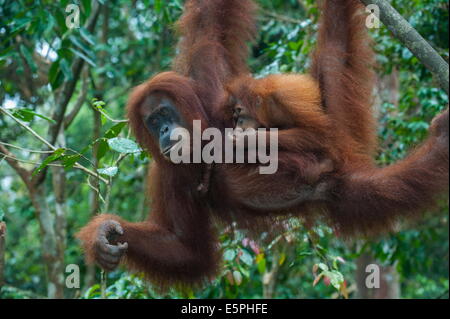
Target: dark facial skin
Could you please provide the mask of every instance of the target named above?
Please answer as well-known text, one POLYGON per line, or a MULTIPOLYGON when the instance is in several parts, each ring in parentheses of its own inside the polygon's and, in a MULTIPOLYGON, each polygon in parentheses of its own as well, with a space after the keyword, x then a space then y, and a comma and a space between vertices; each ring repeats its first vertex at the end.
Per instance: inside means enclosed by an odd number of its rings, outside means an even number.
POLYGON ((233 116, 235 127, 235 128, 245 130, 251 128, 255 129, 255 130, 261 127, 260 123, 255 119, 254 119, 248 111, 246 107, 241 104, 238 100, 234 107, 233 116))
POLYGON ((141 110, 144 120, 145 125, 152 136, 159 141, 160 152, 167 158, 169 158, 171 149, 180 141, 170 139, 171 134, 175 128, 184 128, 186 127, 182 118, 172 100, 163 94, 156 93, 149 96, 145 99, 142 105, 141 110))

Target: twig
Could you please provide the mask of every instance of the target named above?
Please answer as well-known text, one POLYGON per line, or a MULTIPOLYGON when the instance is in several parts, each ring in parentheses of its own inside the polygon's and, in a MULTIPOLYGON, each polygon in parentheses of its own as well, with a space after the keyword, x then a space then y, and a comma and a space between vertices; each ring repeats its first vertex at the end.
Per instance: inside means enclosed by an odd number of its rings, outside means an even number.
POLYGON ((117 120, 112 118, 105 112, 101 109, 96 107, 93 108, 104 116, 110 121, 114 123, 127 123, 130 121, 128 120, 117 120))
MULTIPOLYGON (((55 151, 58 149, 53 145, 51 144, 32 129, 30 127, 20 120, 14 117, 9 111, 2 107, 0 107, 0 111, 11 118, 15 121, 21 126, 30 132, 33 136, 39 140, 51 149, 51 150, 55 151)), ((74 167, 83 171, 90 175, 97 177, 99 175, 78 163, 75 163, 74 167)), ((101 177, 100 176, 100 180, 106 184, 108 184, 107 180, 101 177)), ((83 155, 73 150, 70 150, 82 156, 84 156, 83 155)))
POLYGON ((366 5, 370 5, 372 4, 378 6, 380 14, 380 19, 393 34, 397 38, 435 75, 437 76, 440 85, 449 95, 449 66, 441 56, 436 51, 402 16, 385 0, 360 0, 366 5))
POLYGON ((0 144, 6 146, 17 149, 30 153, 36 153, 40 154, 53 153, 53 151, 49 151, 33 150, 20 147, 12 144, 6 143, 0 141, 0 144))
POLYGON ((8 151, 4 146, 0 144, 0 154, 5 158, 7 162, 17 173, 23 181, 29 190, 30 189, 32 188, 31 181, 31 173, 19 164, 20 160, 19 162, 13 155, 13 154, 8 151))
MULTIPOLYGON (((12 155, 6 154, 5 152, 5 148, 4 150, 0 144, 0 155, 6 159, 11 166, 17 171, 20 169, 26 171, 27 174, 30 174, 30 172, 22 167, 18 168, 18 165, 14 165, 14 166, 7 160, 10 159, 16 162, 35 165, 40 165, 43 163, 18 158, 12 155)), ((93 176, 97 177, 98 175, 83 166, 79 165, 75 165, 74 168, 81 170, 92 176, 93 176)), ((46 166, 55 167, 64 167, 63 165, 59 164, 50 163, 46 166)), ((106 184, 109 184, 108 180, 104 179, 105 178, 100 177, 100 180, 106 184)))
POLYGON ((27 125, 25 123, 18 119, 11 113, 6 109, 2 107, 0 107, 0 111, 12 119, 16 122, 21 126, 30 132, 33 136, 39 140, 51 149, 51 150, 55 151, 58 149, 55 147, 50 143, 42 137, 27 125))
POLYGON ((309 243, 312 247, 315 252, 319 257, 320 258, 325 262, 329 269, 332 269, 331 264, 326 255, 325 255, 321 252, 319 250, 311 237, 310 232, 306 232, 308 233, 306 235, 309 243))

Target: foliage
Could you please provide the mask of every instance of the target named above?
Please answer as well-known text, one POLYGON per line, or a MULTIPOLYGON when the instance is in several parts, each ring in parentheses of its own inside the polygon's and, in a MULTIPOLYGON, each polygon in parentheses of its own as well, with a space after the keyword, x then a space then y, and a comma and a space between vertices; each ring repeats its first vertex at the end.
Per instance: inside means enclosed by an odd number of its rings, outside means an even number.
MULTIPOLYGON (((79 98, 83 98, 84 86, 88 87, 83 106, 64 131, 65 143, 43 157, 42 153, 29 151, 45 149, 41 143, 10 118, 0 112, 0 141, 20 147, 10 149, 37 176, 54 164, 63 164, 66 176, 67 205, 65 264, 80 264, 83 278, 88 274, 79 245, 73 235, 91 216, 92 197, 98 197, 102 212, 114 212, 131 221, 143 220, 151 206, 151 201, 145 200, 145 169, 152 157, 140 149, 131 136, 123 117, 128 90, 157 72, 169 69, 176 41, 173 25, 181 13, 183 3, 179 0, 163 1, 159 0, 113 1, 100 15, 96 28, 90 32, 86 27, 68 29, 65 22, 67 4, 74 2, 81 7, 80 24, 84 25, 95 8, 92 1, 0 0, 0 105, 11 109, 14 116, 41 136, 47 136, 48 128, 55 123, 54 113, 65 86, 78 76, 66 113, 75 109, 79 98), (80 58, 85 66, 79 75, 72 66, 80 58), (95 172, 90 177, 75 167, 77 163, 95 172), (97 189, 95 182, 99 176, 110 184, 100 182, 97 189)), ((396 235, 372 242, 347 243, 340 241, 329 227, 318 226, 309 232, 293 220, 277 237, 266 233, 251 239, 249 234, 221 229, 221 239, 224 258, 223 272, 203 290, 189 291, 170 291, 163 295, 155 291, 137 275, 131 275, 121 270, 108 274, 106 294, 107 298, 262 298, 323 298, 354 297, 356 262, 361 253, 368 253, 383 265, 395 265, 401 279, 402 296, 406 298, 435 298, 448 295, 448 204, 444 201, 424 222, 396 235)), ((424 66, 383 27, 372 31, 379 64, 378 72, 380 85, 377 96, 382 147, 378 159, 380 165, 386 165, 403 157, 410 148, 425 137, 431 118, 448 104, 448 98, 424 66)), ((41 248, 41 227, 27 189, 16 173, 8 166, 0 153, 0 213, 8 226, 5 276, 7 284, 0 292, 1 298, 28 298, 46 294, 46 279, 41 248)), ((259 76, 280 72, 305 72, 309 66, 309 55, 314 47, 318 14, 316 0, 269 1, 261 0, 260 36, 252 48, 251 68, 259 76)), ((393 4, 432 45, 448 60, 448 0, 394 0, 393 4)), ((94 285, 82 287, 82 291, 65 290, 66 297, 101 298, 100 276, 97 272, 94 285)), ((44 181, 44 202, 54 214, 55 197, 50 170, 44 181)))

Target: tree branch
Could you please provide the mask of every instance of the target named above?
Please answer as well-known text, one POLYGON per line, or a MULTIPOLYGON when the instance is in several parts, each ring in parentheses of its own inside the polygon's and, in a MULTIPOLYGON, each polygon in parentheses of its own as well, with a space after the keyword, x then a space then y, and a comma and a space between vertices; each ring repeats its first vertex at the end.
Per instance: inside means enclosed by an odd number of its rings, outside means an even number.
POLYGON ((373 4, 379 7, 380 11, 380 19, 393 34, 397 38, 425 65, 427 69, 431 71, 438 79, 440 85, 449 95, 449 66, 441 56, 436 51, 392 6, 385 0, 361 0, 365 5, 369 5, 373 4))
POLYGON ((21 178, 28 188, 32 187, 31 186, 31 172, 27 170, 18 163, 20 162, 16 160, 14 154, 13 154, 5 147, 1 144, 0 145, 0 153, 2 153, 3 154, 6 161, 16 172, 21 178))
MULTIPOLYGON (((0 107, 0 111, 14 120, 21 126, 27 130, 36 138, 49 147, 52 151, 56 151, 58 148, 51 144, 23 122, 15 117, 7 109, 0 107)), ((100 178, 98 173, 92 171, 78 163, 75 163, 74 167, 83 171, 92 176, 97 177, 106 184, 108 184, 107 180, 101 177, 100 178)), ((1 149, 5 150, 9 153, 1 152, 7 155, 6 159, 8 162, 12 160, 19 161, 13 157, 15 156, 11 156, 8 150, 1 144, 0 145, 1 149)), ((75 151, 71 150, 72 151, 82 156, 83 155, 75 151)))
MULTIPOLYGON (((56 124, 50 125, 48 131, 48 139, 51 144, 55 144, 61 128, 64 124, 64 120, 67 107, 72 97, 83 67, 85 61, 79 57, 74 59, 72 66, 72 73, 73 75, 71 80, 64 83, 57 99, 55 110, 52 117, 56 124)), ((94 3, 92 12, 85 25, 85 27, 91 34, 94 31, 102 6, 97 0, 94 3)), ((40 185, 45 179, 47 168, 44 168, 40 173, 33 178, 36 185, 40 185)), ((47 156, 43 156, 43 162, 47 156)))

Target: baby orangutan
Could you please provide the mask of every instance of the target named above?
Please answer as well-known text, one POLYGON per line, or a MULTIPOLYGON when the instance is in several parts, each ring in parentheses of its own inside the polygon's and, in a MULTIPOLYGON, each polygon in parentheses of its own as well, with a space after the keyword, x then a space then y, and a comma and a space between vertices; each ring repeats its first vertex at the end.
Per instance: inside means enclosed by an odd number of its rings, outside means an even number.
MULTIPOLYGON (((243 77, 235 81, 228 86, 228 100, 224 108, 226 108, 224 113, 232 116, 235 133, 233 137, 235 143, 241 132, 257 130, 261 128, 269 129, 278 128, 278 141, 280 152, 289 153, 289 158, 297 157, 293 163, 301 163, 299 169, 305 183, 312 186, 317 183, 323 175, 331 173, 334 169, 332 157, 325 154, 322 142, 328 140, 324 137, 322 139, 313 133, 316 128, 310 130, 304 122, 296 120, 302 118, 302 112, 311 110, 313 115, 322 119, 321 110, 316 107, 320 105, 317 96, 302 96, 302 85, 307 87, 316 85, 313 79, 308 76, 300 75, 275 75, 264 79, 256 80, 247 77, 243 77), (277 91, 277 85, 289 84, 285 87, 298 89, 294 98, 298 98, 298 101, 284 99, 282 103, 277 100, 283 94, 283 90, 277 91), (297 111, 298 118, 293 115, 297 111), (309 158, 302 161, 302 157, 309 158), (289 86, 290 83, 295 84, 294 86, 289 86)), ((305 89, 303 92, 312 92, 305 89)))

